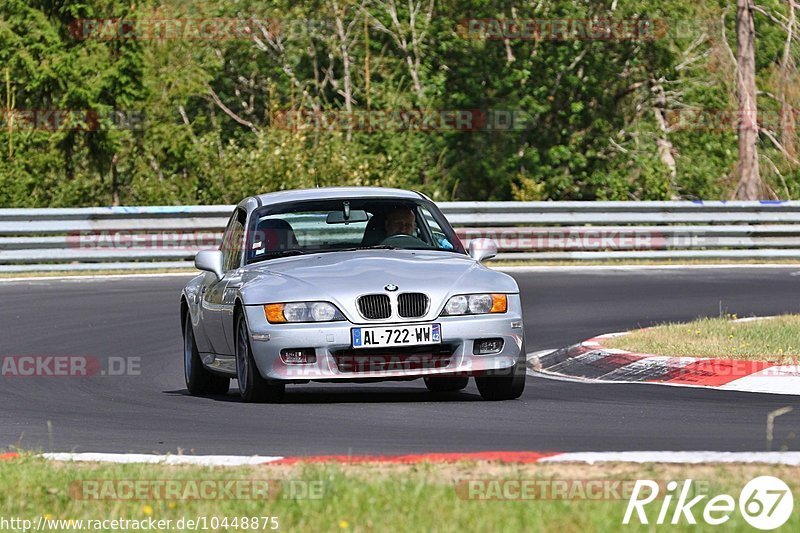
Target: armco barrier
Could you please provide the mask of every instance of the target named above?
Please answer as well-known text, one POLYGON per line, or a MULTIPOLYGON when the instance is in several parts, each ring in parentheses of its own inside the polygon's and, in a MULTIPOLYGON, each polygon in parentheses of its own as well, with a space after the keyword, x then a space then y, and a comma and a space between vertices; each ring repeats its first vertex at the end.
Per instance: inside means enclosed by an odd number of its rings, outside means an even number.
MULTIPOLYGON (((498 260, 691 259, 708 258, 731 259, 800 259, 800 201, 772 202, 715 202, 455 202, 438 204, 466 244, 471 238, 486 237, 496 240, 499 248, 498 260)), ((164 206, 50 209, 0 209, 0 271, 187 268, 197 250, 216 246, 233 206, 164 206)))

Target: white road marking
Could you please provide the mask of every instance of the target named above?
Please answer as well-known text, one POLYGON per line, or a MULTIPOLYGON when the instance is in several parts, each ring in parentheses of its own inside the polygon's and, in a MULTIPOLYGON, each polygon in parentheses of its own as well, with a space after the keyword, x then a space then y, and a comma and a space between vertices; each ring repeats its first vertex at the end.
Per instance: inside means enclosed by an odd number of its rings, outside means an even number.
POLYGON ((800 366, 796 365, 788 365, 786 366, 773 366, 747 376, 738 379, 717 388, 724 390, 728 390, 793 395, 800 395, 800 366))
POLYGON ((280 456, 237 456, 215 455, 202 456, 178 455, 134 454, 102 453, 43 453, 44 458, 56 461, 97 462, 129 464, 134 463, 146 463, 172 465, 232 466, 255 465, 272 462, 284 458, 280 456))
POLYGON ((83 275, 51 276, 14 277, 4 278, 0 277, 0 284, 5 283, 34 281, 38 282, 45 281, 98 281, 141 278, 174 277, 192 277, 200 274, 200 270, 195 272, 178 272, 156 273, 142 273, 120 274, 98 275, 83 275))
POLYGON ((489 264, 486 265, 498 271, 525 273, 530 272, 560 272, 577 270, 590 271, 625 271, 648 270, 702 270, 725 269, 789 269, 798 268, 800 265, 795 263, 777 264, 733 264, 680 264, 658 265, 585 265, 521 266, 493 266, 489 264))
MULTIPOLYGON (((622 451, 620 452, 569 452, 541 458, 537 462, 554 463, 585 463, 590 464, 610 462, 639 463, 705 464, 737 463, 742 464, 775 464, 800 466, 800 452, 730 452, 708 451, 622 451)), ((80 453, 44 453, 43 457, 56 461, 82 461, 116 463, 146 463, 172 465, 233 466, 256 465, 272 462, 284 458, 279 456, 191 456, 169 455, 132 454, 80 453)))
POLYGON ((605 462, 652 463, 668 463, 691 464, 714 463, 755 463, 778 464, 796 466, 800 466, 800 452, 729 452, 707 451, 625 451, 623 452, 579 452, 565 453, 540 459, 539 462, 578 462, 591 464, 605 462))

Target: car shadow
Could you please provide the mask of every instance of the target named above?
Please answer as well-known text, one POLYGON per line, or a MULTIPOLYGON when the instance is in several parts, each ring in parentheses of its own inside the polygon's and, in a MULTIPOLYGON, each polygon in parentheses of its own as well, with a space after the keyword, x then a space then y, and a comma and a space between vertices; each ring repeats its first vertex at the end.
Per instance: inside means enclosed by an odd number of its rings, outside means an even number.
MULTIPOLYGON (((352 387, 344 387, 340 386, 330 388, 312 387, 302 388, 288 387, 282 401, 278 404, 325 404, 348 403, 410 403, 421 402, 430 403, 483 401, 479 394, 470 390, 448 393, 433 393, 425 389, 413 388, 403 389, 399 387, 373 387, 357 390, 352 387)), ((220 402, 229 402, 242 403, 237 388, 232 388, 226 395, 219 395, 197 396, 197 400, 206 400, 220 402)), ((186 388, 162 392, 172 396, 191 396, 186 388)))

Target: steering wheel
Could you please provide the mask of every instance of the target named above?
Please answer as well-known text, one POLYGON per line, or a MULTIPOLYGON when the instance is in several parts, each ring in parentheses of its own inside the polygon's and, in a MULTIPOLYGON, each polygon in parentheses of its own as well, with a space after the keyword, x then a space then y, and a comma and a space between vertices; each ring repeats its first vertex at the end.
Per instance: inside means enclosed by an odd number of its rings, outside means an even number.
POLYGON ((427 248, 431 248, 431 246, 415 236, 403 234, 398 234, 385 238, 381 243, 381 244, 398 248, 418 248, 422 247, 427 248))

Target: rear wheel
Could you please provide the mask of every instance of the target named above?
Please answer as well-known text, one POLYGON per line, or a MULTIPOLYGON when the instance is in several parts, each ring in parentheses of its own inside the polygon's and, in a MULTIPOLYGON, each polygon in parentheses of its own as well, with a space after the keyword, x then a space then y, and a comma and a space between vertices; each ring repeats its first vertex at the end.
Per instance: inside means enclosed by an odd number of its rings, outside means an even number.
POLYGON ((457 376, 453 377, 424 377, 425 384, 429 391, 434 392, 454 392, 462 390, 468 385, 469 377, 464 377, 457 376))
POLYGON ((498 371, 493 375, 488 375, 477 377, 475 379, 479 392, 484 400, 494 401, 509 400, 519 398, 524 391, 526 374, 526 357, 524 348, 514 367, 501 372, 506 375, 497 375, 498 371))
POLYGON ((285 383, 270 381, 263 378, 259 372, 254 359, 250 343, 250 338, 246 320, 243 314, 238 314, 236 322, 237 339, 236 344, 236 365, 239 388, 242 399, 246 402, 277 402, 281 400, 285 391, 285 383))
POLYGON ((228 393, 231 379, 214 374, 205 369, 200 358, 195 341, 190 317, 187 315, 184 326, 184 360, 185 380, 187 388, 190 394, 195 395, 219 395, 228 393))

